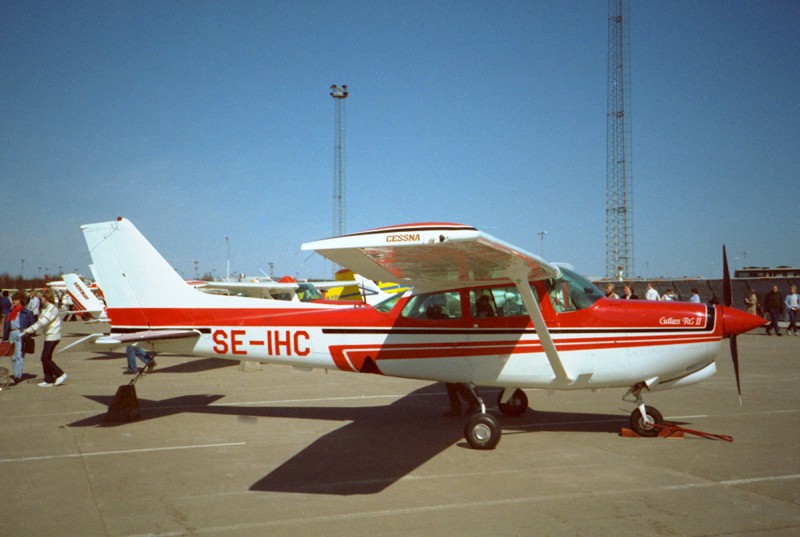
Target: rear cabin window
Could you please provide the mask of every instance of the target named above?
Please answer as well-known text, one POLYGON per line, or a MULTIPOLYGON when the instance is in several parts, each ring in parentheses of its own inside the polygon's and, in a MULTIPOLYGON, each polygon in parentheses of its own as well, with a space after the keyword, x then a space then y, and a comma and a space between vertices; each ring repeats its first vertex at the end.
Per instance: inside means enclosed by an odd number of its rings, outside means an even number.
POLYGON ((414 319, 457 319, 461 318, 461 300, 459 291, 446 292, 423 294, 412 297, 403 309, 401 316, 414 319))
POLYGON ((509 287, 472 290, 470 293, 470 303, 471 313, 474 318, 509 317, 514 316, 526 316, 527 312, 518 290, 515 285, 509 287))

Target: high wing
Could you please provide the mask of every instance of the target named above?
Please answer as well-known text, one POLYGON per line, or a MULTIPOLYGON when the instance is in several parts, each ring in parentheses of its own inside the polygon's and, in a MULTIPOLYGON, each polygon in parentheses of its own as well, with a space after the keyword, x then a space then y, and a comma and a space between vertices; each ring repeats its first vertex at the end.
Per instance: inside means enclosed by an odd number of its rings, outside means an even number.
POLYGON ((420 290, 432 290, 444 288, 455 288, 515 281, 520 275, 529 281, 556 277, 559 273, 558 267, 546 262, 539 257, 466 225, 449 223, 424 223, 387 227, 303 244, 302 250, 313 250, 336 263, 375 281, 397 281, 420 290))
POLYGON ((423 223, 387 227, 304 244, 302 250, 313 250, 336 263, 375 281, 395 281, 407 284, 417 293, 437 290, 507 283, 516 284, 558 382, 567 385, 576 380, 566 369, 558 353, 540 310, 537 298, 529 282, 557 277, 560 272, 559 268, 530 253, 469 226, 451 223, 423 223))

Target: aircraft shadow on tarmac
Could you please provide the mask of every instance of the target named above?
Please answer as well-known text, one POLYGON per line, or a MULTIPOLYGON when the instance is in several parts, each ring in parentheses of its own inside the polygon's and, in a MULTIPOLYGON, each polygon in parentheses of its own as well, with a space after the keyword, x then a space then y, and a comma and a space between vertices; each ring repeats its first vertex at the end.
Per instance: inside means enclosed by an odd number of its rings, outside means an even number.
MULTIPOLYGON (((344 426, 322 436, 252 485, 250 491, 340 495, 373 494, 381 492, 454 444, 469 449, 463 435, 466 417, 454 418, 441 415, 449 408, 443 384, 432 384, 413 392, 389 405, 368 407, 275 407, 212 406, 224 395, 188 395, 157 401, 139 398, 140 416, 139 421, 166 417, 185 412, 236 416, 239 420, 254 421, 258 418, 288 418, 349 422, 344 426)), ((620 427, 627 423, 627 416, 617 415, 529 411, 521 418, 504 417, 493 407, 491 412, 499 418, 504 435, 548 431, 619 433, 620 427)), ((72 427, 106 427, 127 425, 105 421, 105 413, 68 424, 72 427)), ((85 396, 108 407, 113 396, 85 396)), ((487 402, 496 400, 497 391, 480 390, 487 402)))

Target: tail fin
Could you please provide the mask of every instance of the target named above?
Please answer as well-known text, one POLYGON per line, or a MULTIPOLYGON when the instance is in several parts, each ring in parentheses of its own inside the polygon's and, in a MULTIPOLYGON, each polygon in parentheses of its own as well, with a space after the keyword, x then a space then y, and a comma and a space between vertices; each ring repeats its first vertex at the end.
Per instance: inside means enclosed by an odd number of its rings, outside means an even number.
POLYGON ((373 306, 389 298, 391 295, 382 290, 378 284, 360 275, 356 274, 354 276, 363 299, 366 303, 373 306))
POLYGON ((130 221, 120 218, 118 220, 81 226, 93 263, 95 277, 106 301, 108 315, 113 330, 121 331, 159 329, 175 329, 224 323, 239 322, 241 315, 291 309, 321 309, 322 305, 306 303, 291 303, 284 301, 233 296, 214 295, 197 290, 187 283, 155 249, 130 221))
POLYGON ((109 309, 128 308, 186 306, 197 294, 155 249, 129 220, 121 218, 115 221, 85 225, 81 227, 98 277, 98 284, 102 290, 109 309))

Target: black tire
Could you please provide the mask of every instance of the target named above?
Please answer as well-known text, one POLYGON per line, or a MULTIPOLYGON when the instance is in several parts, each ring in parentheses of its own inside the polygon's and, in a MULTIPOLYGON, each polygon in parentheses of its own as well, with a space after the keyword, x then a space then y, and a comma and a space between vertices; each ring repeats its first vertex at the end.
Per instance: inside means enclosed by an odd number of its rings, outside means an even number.
POLYGON ((509 400, 505 403, 501 403, 503 392, 501 392, 498 396, 497 406, 502 413, 508 416, 515 417, 521 417, 528 409, 528 399, 526 393, 520 389, 516 389, 509 400))
POLYGON ((474 415, 469 418, 465 426, 464 432, 466 440, 472 448, 486 450, 494 449, 500 440, 502 433, 499 425, 497 421, 493 416, 484 413, 474 415))
POLYGON ((657 427, 664 423, 663 417, 657 409, 649 406, 645 406, 645 411, 648 417, 647 421, 644 420, 639 409, 635 409, 631 414, 630 419, 631 428, 638 434, 645 437, 653 437, 657 436, 662 427, 657 427))

